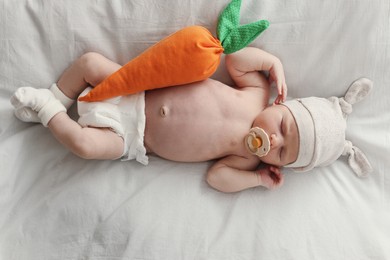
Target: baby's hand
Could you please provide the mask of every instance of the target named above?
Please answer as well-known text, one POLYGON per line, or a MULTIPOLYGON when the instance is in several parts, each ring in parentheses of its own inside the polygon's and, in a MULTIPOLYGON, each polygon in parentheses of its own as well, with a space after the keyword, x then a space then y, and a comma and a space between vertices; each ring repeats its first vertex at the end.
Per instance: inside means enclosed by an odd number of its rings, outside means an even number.
POLYGON ((279 167, 272 166, 268 166, 266 167, 261 169, 257 171, 258 176, 261 178, 261 185, 269 189, 272 189, 277 188, 283 185, 284 177, 279 167))
POLYGON ((277 91, 278 91, 278 95, 274 102, 274 104, 278 104, 282 103, 286 100, 287 94, 287 85, 286 85, 284 72, 282 64, 278 58, 274 63, 272 67, 269 71, 270 73, 269 82, 271 85, 274 81, 276 83, 277 91))

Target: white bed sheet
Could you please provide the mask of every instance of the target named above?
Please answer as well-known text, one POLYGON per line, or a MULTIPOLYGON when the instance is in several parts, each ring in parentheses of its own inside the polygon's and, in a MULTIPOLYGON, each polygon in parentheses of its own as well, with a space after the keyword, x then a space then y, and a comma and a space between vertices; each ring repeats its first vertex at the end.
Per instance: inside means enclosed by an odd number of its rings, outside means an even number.
MULTIPOLYGON (((9 98, 18 87, 29 85, 38 88, 48 88, 77 57, 88 51, 97 51, 122 64, 163 37, 187 25, 202 25, 215 32, 217 16, 229 0, 172 0, 166 1, 144 0, 119 1, 87 0, 82 1, 0 0, 0 259, 254 259, 390 259, 390 46, 390 4, 388 0, 328 0, 307 0, 287 1, 243 0, 241 22, 246 23, 260 18, 270 20, 271 26, 252 44, 280 57, 284 64, 290 97, 343 95, 351 81, 363 76, 371 78, 375 85, 372 94, 356 106, 348 121, 347 137, 366 153, 375 171, 366 179, 357 179, 343 158, 328 167, 300 174, 287 171, 284 187, 274 191, 257 188, 234 194, 223 194, 212 189, 205 183, 204 174, 211 163, 174 163, 151 156, 149 166, 145 167, 135 162, 105 161, 88 161, 77 158, 60 145, 43 126, 21 122, 14 117, 9 98)), ((213 77, 229 83, 229 79, 223 66, 213 77)))

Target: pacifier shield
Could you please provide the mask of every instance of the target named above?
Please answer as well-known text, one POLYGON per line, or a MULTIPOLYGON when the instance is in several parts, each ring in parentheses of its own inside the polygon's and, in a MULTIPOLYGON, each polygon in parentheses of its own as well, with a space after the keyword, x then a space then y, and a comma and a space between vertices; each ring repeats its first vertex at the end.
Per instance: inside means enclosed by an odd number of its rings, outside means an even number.
POLYGON ((270 141, 268 136, 264 130, 258 127, 253 127, 255 128, 250 129, 249 133, 246 135, 245 140, 245 144, 249 152, 256 155, 260 157, 267 155, 270 150, 270 141))

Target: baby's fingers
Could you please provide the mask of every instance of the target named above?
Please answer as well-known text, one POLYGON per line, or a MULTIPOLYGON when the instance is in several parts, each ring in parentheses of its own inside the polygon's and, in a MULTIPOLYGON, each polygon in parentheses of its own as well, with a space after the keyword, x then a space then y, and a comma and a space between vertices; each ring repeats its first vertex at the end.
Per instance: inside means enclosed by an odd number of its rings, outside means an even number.
POLYGON ((274 104, 278 104, 282 103, 286 101, 287 93, 287 88, 286 83, 283 82, 283 83, 277 85, 278 96, 276 98, 274 102, 274 104))
POLYGON ((286 81, 283 81, 279 83, 277 87, 278 91, 278 95, 279 95, 282 102, 284 102, 286 100, 287 94, 287 86, 285 82, 286 81))
POLYGON ((278 174, 276 175, 281 175, 282 174, 281 171, 280 167, 273 166, 269 166, 269 170, 273 173, 278 174))
POLYGON ((273 181, 273 186, 274 188, 282 186, 284 181, 284 177, 282 173, 280 167, 270 166, 269 170, 271 171, 270 176, 273 181))

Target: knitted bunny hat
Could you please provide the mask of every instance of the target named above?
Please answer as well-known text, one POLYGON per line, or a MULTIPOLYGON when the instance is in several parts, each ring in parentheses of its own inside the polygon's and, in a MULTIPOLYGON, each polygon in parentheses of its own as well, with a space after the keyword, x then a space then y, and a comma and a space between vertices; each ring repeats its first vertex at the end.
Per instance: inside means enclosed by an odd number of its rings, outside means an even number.
POLYGON ((293 163, 286 166, 298 171, 307 171, 315 167, 328 165, 336 160, 342 155, 349 156, 348 162, 350 166, 359 177, 363 177, 373 170, 367 158, 359 148, 353 146, 351 142, 345 139, 346 121, 347 117, 352 111, 352 105, 364 99, 371 90, 373 85, 371 80, 362 77, 351 84, 344 98, 339 98, 335 97, 325 98, 310 97, 288 101, 283 104, 292 112, 297 124, 299 135, 299 151, 297 160, 293 163))

